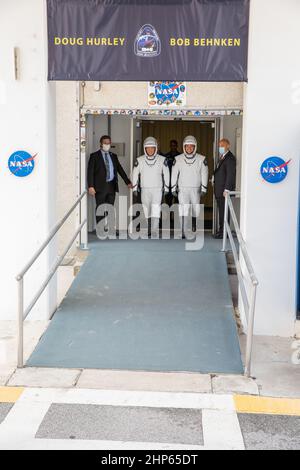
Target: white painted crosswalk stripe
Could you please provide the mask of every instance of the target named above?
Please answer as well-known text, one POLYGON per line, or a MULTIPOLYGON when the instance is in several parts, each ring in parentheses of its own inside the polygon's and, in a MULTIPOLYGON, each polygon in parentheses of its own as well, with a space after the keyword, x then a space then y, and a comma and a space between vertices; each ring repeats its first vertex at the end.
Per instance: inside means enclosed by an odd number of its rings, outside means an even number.
POLYGON ((277 448, 287 448, 289 437, 294 428, 293 443, 289 446, 300 447, 298 440, 300 421, 298 410, 299 400, 277 400, 259 397, 190 393, 155 392, 106 390, 66 389, 14 389, 9 387, 2 391, 2 400, 11 407, 3 416, 0 425, 0 450, 37 449, 126 450, 242 450, 254 447, 251 432, 263 432, 268 446, 272 447, 272 429, 269 429, 270 423, 276 423, 278 437, 277 448), (261 412, 259 423, 253 418, 254 413, 261 412), (280 431, 279 422, 280 418, 284 425, 280 431), (175 429, 180 422, 180 433, 175 429), (158 415, 160 426, 155 425, 158 415), (286 419, 282 415, 284 410, 286 419))
POLYGON ((67 390, 43 389, 26 389, 19 400, 24 402, 28 401, 57 403, 74 404, 106 405, 115 406, 131 406, 176 408, 205 409, 235 411, 235 406, 233 397, 229 395, 222 395, 187 393, 145 392, 139 392, 108 390, 94 390, 72 389, 67 390))
POLYGON ((203 410, 202 417, 204 440, 205 448, 211 450, 244 450, 244 443, 236 412, 227 411, 203 410))

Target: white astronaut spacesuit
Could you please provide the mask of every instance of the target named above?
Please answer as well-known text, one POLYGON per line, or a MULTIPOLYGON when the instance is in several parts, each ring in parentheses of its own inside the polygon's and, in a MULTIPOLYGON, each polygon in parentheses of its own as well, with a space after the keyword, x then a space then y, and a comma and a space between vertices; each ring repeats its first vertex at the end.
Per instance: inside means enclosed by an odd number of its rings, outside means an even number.
POLYGON ((162 196, 164 190, 168 191, 169 179, 170 176, 168 168, 163 157, 157 153, 158 149, 157 139, 149 136, 144 142, 144 155, 140 156, 137 160, 134 167, 132 177, 133 191, 137 193, 139 186, 141 190, 141 198, 145 215, 148 220, 151 219, 151 227, 154 232, 158 232, 161 210, 162 196), (151 156, 148 155, 147 150, 150 147, 155 148, 155 153, 151 156))
POLYGON ((172 193, 178 193, 179 205, 179 215, 184 218, 183 222, 184 226, 189 215, 192 211, 192 217, 199 217, 200 213, 200 204, 201 196, 205 195, 207 191, 208 181, 208 166, 206 157, 197 153, 197 141, 194 136, 189 136, 184 139, 183 146, 184 153, 178 156, 174 161, 174 165, 172 169, 172 182, 171 180, 172 193), (186 146, 191 145, 195 147, 192 153, 187 153, 186 146))

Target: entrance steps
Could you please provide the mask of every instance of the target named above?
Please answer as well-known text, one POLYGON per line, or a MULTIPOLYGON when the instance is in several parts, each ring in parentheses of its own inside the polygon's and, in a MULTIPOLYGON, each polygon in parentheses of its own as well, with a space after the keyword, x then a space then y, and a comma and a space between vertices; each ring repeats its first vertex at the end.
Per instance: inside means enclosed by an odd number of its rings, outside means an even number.
POLYGON ((16 370, 7 383, 8 386, 15 387, 90 389, 104 390, 164 392, 176 393, 241 394, 258 395, 259 391, 255 380, 241 376, 185 373, 168 373, 103 370, 56 369, 27 367, 23 369, 16 370))

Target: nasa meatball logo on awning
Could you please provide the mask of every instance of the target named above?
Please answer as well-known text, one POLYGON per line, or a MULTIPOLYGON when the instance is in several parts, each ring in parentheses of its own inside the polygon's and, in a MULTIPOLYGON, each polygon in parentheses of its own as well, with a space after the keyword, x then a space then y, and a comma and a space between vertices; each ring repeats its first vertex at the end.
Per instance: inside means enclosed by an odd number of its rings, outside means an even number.
POLYGON ((261 166, 261 174, 264 180, 271 184, 275 184, 284 181, 288 174, 289 165, 292 160, 286 161, 282 157, 273 156, 266 159, 261 166))
POLYGON ((14 176, 21 177, 26 177, 30 175, 33 171, 35 166, 35 159, 38 154, 32 155, 24 150, 20 150, 13 153, 9 158, 8 163, 8 167, 10 171, 14 176))

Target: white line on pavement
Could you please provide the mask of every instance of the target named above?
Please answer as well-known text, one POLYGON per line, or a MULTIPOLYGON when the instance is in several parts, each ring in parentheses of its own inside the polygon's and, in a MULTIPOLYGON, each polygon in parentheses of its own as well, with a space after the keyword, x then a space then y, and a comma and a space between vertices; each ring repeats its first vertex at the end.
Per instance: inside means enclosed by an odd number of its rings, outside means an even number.
POLYGON ((0 450, 7 450, 19 448, 20 450, 28 442, 33 442, 38 429, 46 414, 51 404, 50 402, 24 402, 20 400, 14 406, 0 426, 0 450))
POLYGON ((204 440, 204 445, 206 449, 215 450, 245 450, 244 443, 238 419, 237 412, 210 410, 203 410, 202 415, 203 432, 204 440))
POLYGON ((26 389, 19 400, 23 402, 40 402, 68 404, 80 404, 99 405, 122 406, 149 407, 176 408, 199 409, 205 409, 235 411, 235 407, 233 397, 229 395, 217 395, 207 394, 185 393, 147 392, 136 392, 108 390, 95 390, 73 389, 68 390, 52 389, 26 389))
POLYGON ((80 440, 64 440, 36 439, 34 440, 30 440, 23 442, 17 447, 14 442, 10 447, 10 450, 89 450, 196 450, 204 450, 204 446, 199 446, 175 444, 152 443, 146 442, 130 442, 114 441, 80 440))

